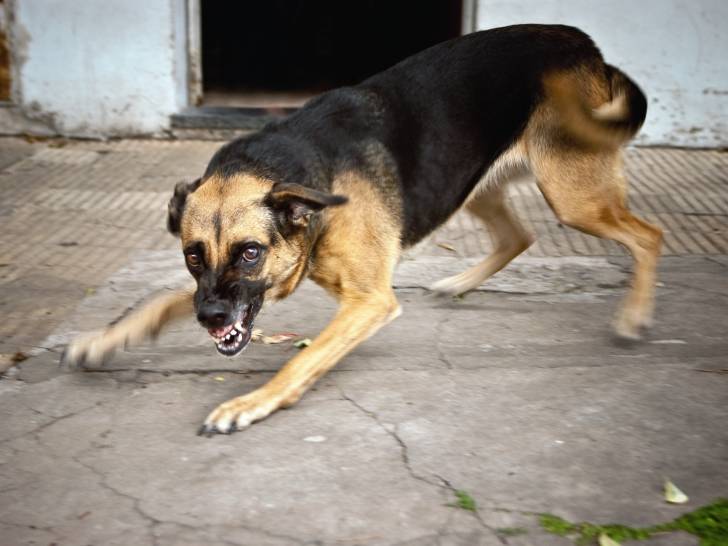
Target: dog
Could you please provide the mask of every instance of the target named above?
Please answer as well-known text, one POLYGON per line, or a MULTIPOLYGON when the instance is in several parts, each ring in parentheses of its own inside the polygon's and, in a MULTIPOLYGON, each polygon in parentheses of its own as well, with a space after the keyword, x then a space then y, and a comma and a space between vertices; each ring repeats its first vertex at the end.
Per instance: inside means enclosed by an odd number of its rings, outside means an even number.
POLYGON ((339 309, 332 321, 309 346, 298 353, 263 387, 219 405, 204 421, 200 434, 231 433, 297 402, 308 388, 349 352, 401 313, 392 285, 392 274, 402 250, 421 240, 463 207, 478 217, 489 230, 495 245, 491 255, 461 274, 436 282, 432 290, 459 295, 475 288, 529 247, 534 239, 505 205, 503 186, 516 172, 529 168, 560 222, 590 234, 620 242, 634 257, 633 282, 615 322, 618 335, 635 339, 652 321, 655 274, 663 232, 628 211, 620 148, 640 129, 648 110, 645 95, 626 74, 605 62, 591 38, 576 28, 558 25, 517 25, 473 33, 436 45, 356 85, 325 92, 288 117, 228 143, 215 153, 202 177, 176 186, 168 208, 168 231, 180 237, 187 268, 196 281, 196 289, 161 297, 102 332, 72 340, 63 357, 70 365, 99 364, 116 349, 154 336, 172 319, 194 313, 224 356, 239 354, 250 341, 255 318, 263 303, 284 299, 308 276, 338 300, 339 309))

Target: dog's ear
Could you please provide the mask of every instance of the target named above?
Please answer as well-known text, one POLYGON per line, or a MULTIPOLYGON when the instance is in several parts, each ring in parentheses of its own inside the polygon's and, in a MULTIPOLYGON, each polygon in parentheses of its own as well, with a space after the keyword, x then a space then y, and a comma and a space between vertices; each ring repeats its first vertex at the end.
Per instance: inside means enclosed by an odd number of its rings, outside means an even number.
POLYGON ((294 183, 276 183, 266 197, 265 203, 281 215, 283 220, 289 225, 302 227, 307 225, 312 214, 330 206, 342 205, 348 202, 348 197, 323 192, 294 183))
POLYGON ((196 190, 201 185, 201 177, 192 182, 180 182, 176 184, 173 195, 168 204, 168 208, 167 227, 169 232, 176 236, 180 234, 181 221, 186 201, 188 195, 196 190))

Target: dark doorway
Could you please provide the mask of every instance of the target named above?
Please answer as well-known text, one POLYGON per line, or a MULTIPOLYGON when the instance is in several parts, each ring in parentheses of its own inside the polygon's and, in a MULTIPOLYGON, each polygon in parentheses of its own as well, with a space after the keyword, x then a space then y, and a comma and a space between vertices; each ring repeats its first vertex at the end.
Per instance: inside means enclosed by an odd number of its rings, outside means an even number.
POLYGON ((239 0, 234 2, 218 1, 201 1, 203 99, 205 104, 236 106, 294 106, 312 95, 334 87, 355 83, 422 49, 461 34, 462 4, 460 0, 362 0, 356 3, 339 0, 239 0))

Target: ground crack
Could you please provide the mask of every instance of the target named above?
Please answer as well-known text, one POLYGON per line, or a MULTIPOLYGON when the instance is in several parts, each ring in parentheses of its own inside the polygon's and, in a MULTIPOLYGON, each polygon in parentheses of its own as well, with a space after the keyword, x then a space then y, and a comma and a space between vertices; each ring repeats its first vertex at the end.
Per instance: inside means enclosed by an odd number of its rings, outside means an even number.
POLYGON ((365 408, 345 393, 339 385, 339 389, 341 393, 342 399, 347 401, 362 413, 366 415, 374 421, 383 430, 399 445, 401 455, 401 459, 410 476, 414 479, 436 487, 442 486, 436 482, 432 481, 427 478, 416 473, 412 467, 409 458, 408 447, 398 434, 395 428, 388 427, 382 423, 377 414, 365 408))
POLYGON ((17 523, 0 520, 0 524, 10 527, 15 527, 24 529, 37 530, 47 532, 57 537, 57 535, 52 526, 43 526, 28 524, 17 523))
MULTIPOLYGON (((507 538, 502 536, 493 528, 485 522, 477 506, 472 511, 475 517, 483 528, 487 530, 491 533, 498 539, 500 543, 507 546, 508 542, 507 538)), ((439 475, 435 475, 441 482, 443 487, 450 491, 455 497, 457 489, 446 479, 439 475)))
MULTIPOLYGON (((149 532, 152 544, 156 546, 159 542, 159 538, 156 531, 158 526, 163 525, 170 525, 186 529, 195 531, 206 528, 215 528, 221 526, 212 524, 203 524, 199 526, 195 526, 176 521, 161 520, 151 515, 144 510, 141 505, 142 499, 121 491, 110 484, 104 474, 91 465, 80 460, 91 449, 87 449, 81 453, 70 458, 75 462, 89 471, 97 477, 99 485, 117 496, 131 501, 133 510, 144 520, 148 522, 149 532)), ((232 527, 238 527, 253 533, 260 534, 270 538, 281 539, 287 540, 295 544, 301 545, 306 544, 298 539, 287 535, 275 533, 264 529, 253 527, 241 523, 232 527)), ((217 540, 221 541, 232 546, 240 546, 239 543, 230 541, 218 536, 217 540)))
POLYGON ((99 401, 98 403, 58 417, 52 417, 47 414, 29 406, 24 406, 29 410, 39 415, 47 417, 51 417, 51 420, 19 435, 4 439, 0 443, 1 444, 7 443, 29 436, 33 436, 37 437, 42 431, 59 422, 68 419, 92 409, 93 409, 101 405, 99 401))
POLYGON ((98 484, 103 488, 111 492, 117 496, 131 501, 133 510, 144 520, 148 522, 148 528, 150 537, 154 545, 158 544, 157 538, 155 530, 158 525, 165 523, 146 513, 141 507, 141 501, 140 499, 117 489, 108 483, 104 474, 91 465, 84 462, 80 459, 86 452, 71 457, 72 460, 95 475, 98 479, 98 484))
POLYGON ((443 318, 439 322, 436 328, 436 340, 435 344, 439 361, 445 365, 447 369, 452 369, 455 367, 453 365, 447 357, 443 349, 441 340, 443 336, 437 335, 448 322, 451 318, 449 314, 444 314, 443 318))
MULTIPOLYGON (((343 399, 347 401, 358 410, 371 419, 399 445, 401 459, 404 466, 412 478, 416 480, 450 493, 454 496, 456 488, 452 486, 450 482, 439 475, 435 475, 438 481, 431 480, 426 477, 419 474, 413 469, 409 455, 408 447, 402 438, 398 434, 396 427, 389 427, 382 423, 378 415, 374 412, 367 409, 350 397, 346 393, 341 386, 337 385, 343 399)), ((491 527, 485 522, 479 512, 475 509, 472 513, 481 526, 496 537, 503 546, 508 544, 507 540, 501 536, 491 527)), ((438 531, 438 535, 444 531, 442 529, 438 531)))

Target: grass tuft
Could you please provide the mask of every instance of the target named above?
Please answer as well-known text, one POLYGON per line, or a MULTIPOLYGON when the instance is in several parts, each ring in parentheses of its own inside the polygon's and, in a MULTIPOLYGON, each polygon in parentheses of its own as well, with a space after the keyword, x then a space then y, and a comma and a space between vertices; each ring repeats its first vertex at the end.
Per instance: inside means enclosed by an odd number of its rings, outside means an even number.
POLYGON ((681 531, 694 535, 700 539, 699 546, 728 546, 728 499, 719 499, 710 504, 699 508, 692 512, 683 515, 670 522, 644 528, 635 528, 618 524, 599 525, 587 522, 573 523, 551 514, 540 514, 540 523, 543 529, 551 533, 561 536, 575 535, 576 544, 582 546, 594 544, 601 533, 620 543, 630 540, 637 541, 645 540, 656 534, 668 533, 681 531))
POLYGON ((472 512, 476 512, 477 506, 475 501, 466 491, 460 490, 456 490, 454 493, 456 497, 456 501, 448 505, 472 512))

